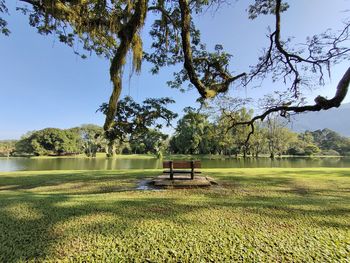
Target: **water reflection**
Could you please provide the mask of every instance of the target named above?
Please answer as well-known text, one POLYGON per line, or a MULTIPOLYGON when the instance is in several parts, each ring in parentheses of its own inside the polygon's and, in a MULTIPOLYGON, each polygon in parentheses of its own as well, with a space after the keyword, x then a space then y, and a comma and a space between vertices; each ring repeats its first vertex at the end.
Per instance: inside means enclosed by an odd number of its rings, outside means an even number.
POLYGON ((203 167, 208 168, 248 168, 263 167, 267 168, 269 167, 292 168, 296 168, 319 167, 350 167, 350 159, 337 157, 338 158, 309 158, 292 157, 288 158, 278 158, 274 159, 266 158, 250 158, 242 159, 244 158, 232 159, 210 160, 203 160, 203 167))
MULTIPOLYGON (((106 170, 129 169, 154 169, 161 168, 162 164, 162 160, 155 159, 118 159, 98 158, 94 159, 84 158, 63 158, 41 159, 19 158, 0 158, 0 171, 36 170, 106 170)), ((282 158, 272 160, 268 158, 249 158, 245 159, 241 158, 233 158, 229 159, 218 159, 212 160, 206 159, 202 159, 202 168, 242 168, 265 167, 297 168, 314 167, 350 167, 350 158, 282 158)))

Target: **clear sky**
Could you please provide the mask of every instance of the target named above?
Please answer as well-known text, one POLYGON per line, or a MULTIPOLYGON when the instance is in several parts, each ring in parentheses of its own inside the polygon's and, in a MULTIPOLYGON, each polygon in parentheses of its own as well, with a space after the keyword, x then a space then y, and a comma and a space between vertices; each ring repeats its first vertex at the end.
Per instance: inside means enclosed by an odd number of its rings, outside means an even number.
MULTIPOLYGON (((29 26, 27 18, 15 10, 21 3, 13 0, 7 2, 11 16, 7 17, 11 33, 10 37, 0 36, 0 139, 18 138, 27 131, 41 129, 47 127, 69 128, 87 123, 103 124, 104 116, 100 113, 94 113, 101 103, 108 101, 112 86, 109 80, 109 61, 94 55, 84 60, 74 55, 72 49, 62 44, 53 36, 42 36, 29 26)), ((255 63, 260 50, 267 45, 267 26, 273 26, 273 17, 267 16, 251 21, 247 19, 246 9, 251 1, 244 0, 232 1, 231 6, 225 6, 216 12, 210 11, 195 18, 202 32, 202 40, 207 43, 207 48, 213 48, 216 43, 222 43, 226 50, 233 54, 232 71, 236 73, 248 70, 248 66, 255 63)), ((350 0, 292 0, 290 10, 282 15, 282 37, 295 36, 296 43, 305 41, 306 36, 320 33, 328 28, 341 29, 341 21, 350 16, 350 12, 343 12, 350 8, 350 0)), ((158 97, 169 96, 176 100, 176 104, 170 107, 175 111, 181 113, 183 108, 187 106, 194 106, 198 95, 195 91, 181 93, 166 86, 166 81, 172 78, 173 68, 162 69, 159 75, 154 76, 149 73, 150 66, 144 63, 142 72, 140 76, 133 76, 130 81, 126 78, 124 84, 123 96, 128 95, 132 96, 135 100, 140 101, 148 97, 158 97)), ((331 82, 324 87, 316 91, 309 91, 305 94, 310 98, 320 94, 330 97, 334 95, 334 87, 350 63, 344 63, 333 70, 331 82)), ((251 97, 256 97, 268 92, 269 84, 267 89, 241 90, 232 90, 230 94, 251 97)), ((146 23, 144 30, 146 49, 150 42, 147 33, 148 28, 146 23)), ((346 102, 350 101, 347 97, 346 102)))

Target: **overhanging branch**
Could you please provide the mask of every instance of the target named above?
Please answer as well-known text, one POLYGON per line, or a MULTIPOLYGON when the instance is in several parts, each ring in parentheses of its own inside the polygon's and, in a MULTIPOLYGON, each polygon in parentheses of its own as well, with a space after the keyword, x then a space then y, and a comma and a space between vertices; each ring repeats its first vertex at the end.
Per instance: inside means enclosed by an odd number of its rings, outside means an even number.
POLYGON ((193 52, 192 52, 190 31, 191 23, 191 11, 187 0, 179 0, 180 9, 181 13, 181 31, 182 43, 184 59, 184 67, 186 70, 190 81, 196 88, 200 94, 203 99, 215 97, 218 93, 222 93, 227 91, 231 83, 247 74, 243 73, 233 77, 223 68, 219 65, 211 65, 219 74, 222 79, 221 83, 213 80, 211 84, 205 85, 199 78, 194 66, 193 52))
POLYGON ((110 74, 111 80, 113 84, 113 91, 110 97, 108 105, 108 109, 106 113, 106 117, 104 125, 104 130, 107 131, 112 127, 113 121, 116 113, 118 100, 120 96, 122 87, 121 71, 124 64, 125 58, 129 50, 134 36, 143 24, 147 10, 147 0, 139 0, 136 4, 134 13, 130 19, 117 34, 120 40, 120 45, 117 50, 111 62, 110 70, 110 74))
POLYGON ((235 126, 240 125, 244 125, 251 126, 252 129, 248 136, 247 141, 248 141, 250 137, 254 132, 254 123, 258 120, 263 121, 266 117, 272 113, 276 112, 280 112, 281 115, 284 116, 289 112, 299 113, 311 111, 316 112, 314 111, 326 110, 339 107, 346 96, 347 95, 350 82, 350 67, 349 67, 338 84, 336 90, 334 97, 330 99, 326 99, 325 97, 319 96, 315 98, 315 104, 311 105, 299 106, 278 106, 271 108, 267 110, 263 113, 252 118, 251 120, 247 121, 233 123, 230 128, 231 130, 235 126))

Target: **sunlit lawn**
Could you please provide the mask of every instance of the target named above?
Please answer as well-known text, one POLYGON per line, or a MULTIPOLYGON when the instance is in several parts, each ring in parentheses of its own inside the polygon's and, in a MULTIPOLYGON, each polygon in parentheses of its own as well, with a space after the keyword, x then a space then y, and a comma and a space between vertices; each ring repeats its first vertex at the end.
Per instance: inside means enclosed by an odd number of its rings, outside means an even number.
POLYGON ((53 171, 0 173, 0 262, 35 261, 65 261, 160 262, 169 261, 173 262, 244 261, 295 262, 318 261, 316 262, 337 261, 349 262, 350 258, 350 169, 207 169, 204 173, 218 180, 220 186, 209 189, 201 189, 154 191, 135 191, 138 180, 160 174, 160 170, 90 171, 53 171))

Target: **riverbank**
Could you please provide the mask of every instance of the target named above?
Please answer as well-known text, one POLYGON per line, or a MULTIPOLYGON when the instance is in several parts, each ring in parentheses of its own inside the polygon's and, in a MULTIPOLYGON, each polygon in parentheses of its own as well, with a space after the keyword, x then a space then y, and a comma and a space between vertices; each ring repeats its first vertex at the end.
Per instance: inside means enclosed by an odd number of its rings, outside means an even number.
POLYGON ((0 261, 12 262, 23 261, 98 261, 129 262, 134 260, 159 262, 168 261, 180 262, 217 261, 318 261, 346 261, 350 252, 350 169, 325 168, 301 169, 255 168, 251 169, 205 169, 204 173, 217 181, 220 186, 207 189, 191 189, 155 191, 136 191, 139 181, 160 174, 160 170, 77 171, 46 171, 0 172, 0 261))

